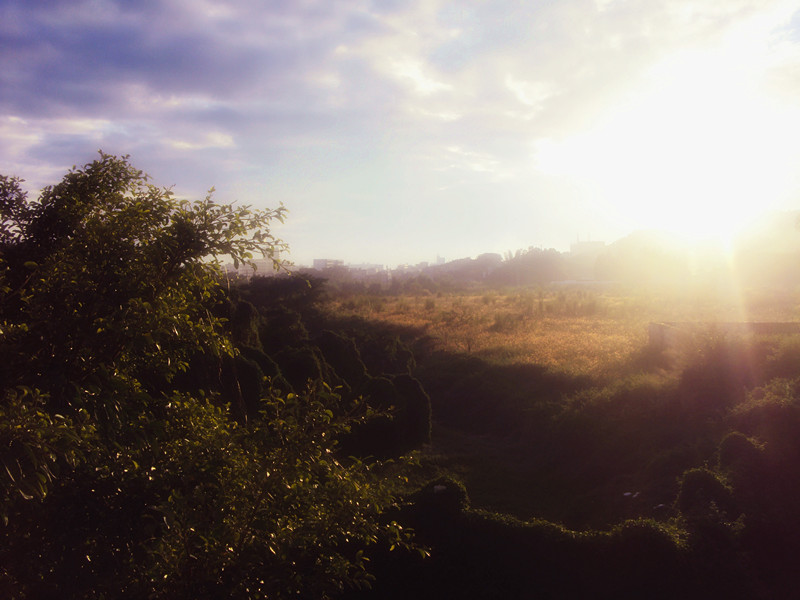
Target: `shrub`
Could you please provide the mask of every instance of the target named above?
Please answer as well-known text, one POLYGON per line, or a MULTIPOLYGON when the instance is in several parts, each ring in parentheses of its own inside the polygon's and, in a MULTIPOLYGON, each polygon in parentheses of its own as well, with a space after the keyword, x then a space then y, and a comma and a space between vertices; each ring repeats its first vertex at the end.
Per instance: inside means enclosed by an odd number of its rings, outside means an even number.
POLYGON ((417 517, 427 521, 439 519, 446 515, 451 517, 469 508, 470 501, 464 484, 450 476, 444 476, 429 482, 411 497, 417 517))
POLYGON ((749 346, 743 343, 729 341, 722 337, 709 337, 687 358, 687 365, 681 374, 679 391, 690 414, 703 418, 722 414, 745 398, 746 390, 754 385, 755 379, 754 367, 749 346))
POLYGON ((305 345, 298 347, 286 347, 274 354, 273 358, 279 367, 280 371, 295 391, 303 390, 310 381, 319 381, 324 378, 323 369, 323 362, 317 350, 313 347, 305 345))
POLYGON ((281 307, 267 311, 263 315, 262 323, 258 331, 259 339, 264 350, 267 354, 273 354, 283 349, 287 346, 298 346, 308 339, 309 335, 300 313, 288 307, 281 307))
POLYGON ((800 374, 800 340, 795 336, 784 338, 780 340, 777 347, 770 353, 765 362, 765 376, 767 379, 780 378, 797 378, 800 374))
POLYGON ((260 346, 258 336, 259 315, 256 309, 251 303, 244 301, 239 301, 234 304, 229 326, 234 343, 239 345, 260 346))
POLYGON ((322 354, 325 360, 335 371, 341 377, 352 387, 359 386, 364 380, 367 375, 367 369, 353 340, 330 330, 325 330, 315 338, 314 342, 322 354))
POLYGON ((711 519, 716 519, 727 521, 735 519, 738 514, 735 508, 731 491, 720 475, 706 468, 693 468, 684 472, 676 502, 676 506, 687 520, 692 521, 711 519))
POLYGON ((794 466, 800 465, 800 379, 775 379, 748 394, 746 402, 736 407, 729 419, 733 426, 764 441, 766 454, 774 461, 794 466))
POLYGON ((392 381, 396 390, 403 401, 404 407, 395 417, 403 431, 403 445, 409 450, 417 447, 421 444, 431 442, 431 429, 432 415, 430 398, 418 380, 408 374, 393 376, 392 381))
POLYGON ((737 431, 733 431, 726 435, 721 442, 719 448, 719 464, 721 469, 733 472, 751 472, 757 469, 763 460, 762 449, 754 440, 737 431))

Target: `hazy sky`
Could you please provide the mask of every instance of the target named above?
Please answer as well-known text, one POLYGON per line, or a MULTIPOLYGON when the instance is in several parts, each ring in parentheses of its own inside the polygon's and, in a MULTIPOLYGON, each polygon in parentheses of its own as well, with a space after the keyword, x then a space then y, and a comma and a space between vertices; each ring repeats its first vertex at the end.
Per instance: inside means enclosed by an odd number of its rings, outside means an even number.
POLYGON ((292 247, 292 259, 304 265, 319 257, 388 264, 470 256, 540 245, 565 250, 575 238, 611 241, 638 228, 661 227, 691 235, 725 232, 766 208, 800 208, 800 6, 796 0, 529 0, 484 1, 248 0, 2 0, 0 12, 0 172, 25 178, 31 190, 57 181, 69 166, 92 161, 97 150, 130 155, 134 164, 183 196, 200 197, 214 185, 217 199, 267 207, 283 202, 290 211, 288 222, 276 230, 292 247))

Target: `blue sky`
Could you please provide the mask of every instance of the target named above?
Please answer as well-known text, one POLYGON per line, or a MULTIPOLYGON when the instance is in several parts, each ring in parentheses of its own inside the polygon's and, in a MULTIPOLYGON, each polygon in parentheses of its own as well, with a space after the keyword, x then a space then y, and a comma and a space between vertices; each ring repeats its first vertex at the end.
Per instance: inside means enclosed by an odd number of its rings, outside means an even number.
POLYGON ((691 237, 726 236, 762 210, 800 207, 800 6, 783 0, 580 0, 388 1, 3 0, 0 13, 0 172, 25 178, 31 191, 58 180, 70 166, 91 161, 99 150, 130 155, 134 164, 182 196, 201 197, 214 185, 217 199, 270 208, 281 202, 290 210, 288 222, 276 230, 290 245, 294 262, 305 264, 322 257, 391 265, 540 246, 565 250, 576 238, 612 241, 636 229, 660 227, 691 237))

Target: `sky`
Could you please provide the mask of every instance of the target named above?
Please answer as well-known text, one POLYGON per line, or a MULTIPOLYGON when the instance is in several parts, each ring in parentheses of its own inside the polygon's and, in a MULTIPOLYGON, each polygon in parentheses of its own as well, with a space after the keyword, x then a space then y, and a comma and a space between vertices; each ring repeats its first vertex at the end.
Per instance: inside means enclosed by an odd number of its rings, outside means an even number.
POLYGON ((286 205, 289 219, 273 231, 290 245, 292 261, 302 266, 317 258, 393 265, 538 247, 566 250, 577 240, 613 241, 637 229, 665 229, 691 238, 726 237, 763 211, 800 209, 800 6, 796 0, 405 0, 4 0, 0 5, 0 173, 22 177, 31 193, 58 181, 70 167, 94 160, 98 151, 129 156, 132 163, 184 198, 202 198, 213 185, 216 200, 265 208, 286 205))

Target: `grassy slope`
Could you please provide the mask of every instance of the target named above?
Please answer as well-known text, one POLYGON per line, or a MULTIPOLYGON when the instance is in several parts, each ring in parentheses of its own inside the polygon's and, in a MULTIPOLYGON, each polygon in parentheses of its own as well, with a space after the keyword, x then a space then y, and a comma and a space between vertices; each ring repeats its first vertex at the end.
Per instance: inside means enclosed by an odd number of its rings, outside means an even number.
MULTIPOLYGON (((780 447, 797 432, 776 433, 763 424, 768 409, 750 407, 746 388, 767 383, 773 376, 797 376, 800 354, 796 339, 727 340, 723 345, 706 340, 681 357, 666 357, 647 348, 646 326, 649 321, 743 320, 740 303, 719 304, 718 299, 596 295, 583 292, 542 294, 516 291, 462 296, 375 298, 337 305, 336 313, 356 314, 375 323, 403 327, 408 341, 421 348, 415 373, 431 395, 435 419, 432 443, 422 451, 416 482, 447 473, 465 483, 474 507, 538 522, 558 523, 593 539, 628 519, 647 518, 647 538, 657 522, 688 535, 687 551, 669 554, 683 565, 679 579, 701 597, 765 597, 795 584, 781 564, 782 551, 772 551, 772 563, 745 558, 758 548, 787 546, 789 537, 776 534, 774 508, 797 495, 794 484, 781 484, 780 465, 793 465, 792 449, 772 458, 770 485, 783 500, 750 505, 750 516, 743 513, 748 489, 732 486, 736 477, 719 463, 719 446, 729 431, 744 430, 764 447, 780 447), (687 470, 710 467, 712 488, 718 478, 735 496, 728 514, 704 497, 703 483, 699 484, 702 510, 689 509, 688 491, 681 505, 681 477, 687 470), (715 570, 730 585, 704 590, 715 570)), ((791 304, 776 305, 759 299, 750 300, 746 320, 793 320, 798 315, 791 304)), ((490 513, 471 513, 472 524, 494 519, 490 513)), ((434 541, 442 548, 453 542, 448 536, 434 541)), ((565 581, 540 588, 565 590, 565 581)), ((602 568, 591 561, 580 567, 589 570, 602 568)), ((615 567, 627 572, 625 555, 615 567)), ((680 597, 675 588, 660 597, 680 597)), ((798 524, 791 518, 785 526, 792 531, 798 524)), ((791 394, 775 403, 792 403, 791 394)), ((538 535, 524 525, 525 536, 538 535)))
MULTIPOLYGON (((607 525, 630 516, 656 516, 666 513, 659 505, 671 503, 677 491, 676 480, 685 469, 711 459, 725 425, 712 423, 683 403, 678 381, 681 364, 668 370, 669 360, 647 348, 647 324, 654 321, 735 320, 742 309, 737 303, 695 295, 671 297, 554 290, 540 294, 536 289, 461 295, 348 299, 333 306, 334 313, 355 315, 377 323, 403 327, 411 337, 429 336, 435 343, 419 354, 416 375, 422 380, 434 403, 434 439, 422 459, 459 476, 467 485, 476 506, 512 513, 522 518, 543 517, 574 526, 607 525), (622 494, 640 492, 635 501, 622 494)), ((788 320, 797 316, 788 304, 777 306, 757 297, 750 302, 749 320, 788 320)))
POLYGON ((353 298, 335 304, 332 313, 368 328, 389 328, 417 350, 416 375, 432 397, 434 425, 432 442, 419 453, 420 467, 411 476, 412 487, 441 475, 453 476, 465 485, 474 508, 418 521, 421 537, 435 549, 432 561, 398 567, 396 556, 375 562, 383 582, 376 590, 377 597, 430 597, 457 592, 464 597, 507 597, 535 591, 538 597, 778 598, 797 584, 786 557, 795 556, 800 522, 781 508, 800 500, 800 482, 784 474, 800 472, 800 421, 796 390, 748 391, 775 378, 800 375, 800 343, 795 339, 714 340, 712 335, 670 357, 648 348, 646 333, 650 321, 796 320, 793 301, 769 302, 762 297, 722 304, 718 298, 614 295, 580 292, 514 290, 467 295, 353 298), (759 476, 721 460, 731 431, 743 431, 744 454, 760 465, 759 476), (568 573, 584 573, 579 581, 568 573))

